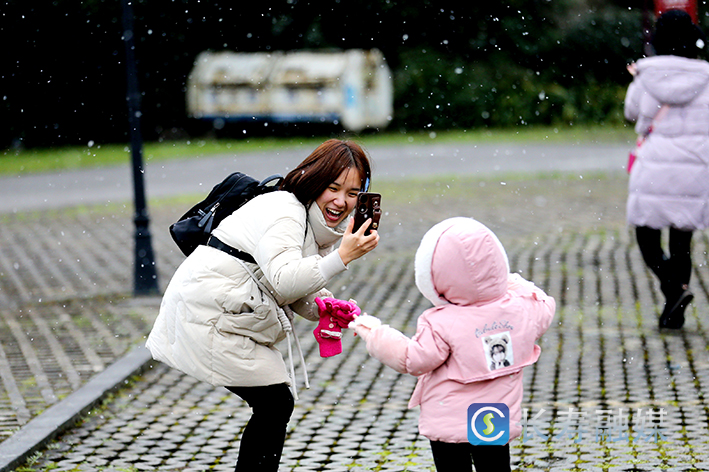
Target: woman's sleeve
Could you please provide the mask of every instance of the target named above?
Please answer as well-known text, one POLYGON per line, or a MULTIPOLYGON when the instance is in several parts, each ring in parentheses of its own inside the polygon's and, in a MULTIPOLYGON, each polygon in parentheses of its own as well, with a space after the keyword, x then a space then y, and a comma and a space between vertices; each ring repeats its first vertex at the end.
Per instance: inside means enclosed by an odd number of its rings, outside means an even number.
POLYGON ((343 262, 338 251, 335 250, 324 256, 319 260, 318 265, 321 272, 324 278, 329 281, 336 275, 348 269, 343 262))
POLYGON ((294 301, 316 292, 324 288, 327 281, 323 276, 318 264, 321 257, 317 255, 302 257, 305 229, 305 225, 293 217, 281 217, 274 221, 261 236, 257 243, 253 256, 273 289, 285 300, 294 301))
POLYGON ((334 296, 328 289, 323 289, 313 294, 302 298, 290 304, 292 310, 298 315, 311 321, 319 322, 319 310, 315 300, 316 297, 325 298, 333 298, 334 296))

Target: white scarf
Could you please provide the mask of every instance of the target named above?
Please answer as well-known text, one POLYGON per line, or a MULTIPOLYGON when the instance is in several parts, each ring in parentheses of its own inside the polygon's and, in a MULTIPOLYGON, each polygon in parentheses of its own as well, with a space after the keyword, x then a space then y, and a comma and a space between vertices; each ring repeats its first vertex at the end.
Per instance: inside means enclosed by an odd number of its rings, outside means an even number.
POLYGON ((344 234, 346 228, 349 221, 349 217, 345 218, 337 227, 332 228, 327 225, 325 218, 320 208, 316 202, 312 202, 308 210, 308 221, 313 231, 316 242, 321 250, 331 247, 341 239, 344 234))

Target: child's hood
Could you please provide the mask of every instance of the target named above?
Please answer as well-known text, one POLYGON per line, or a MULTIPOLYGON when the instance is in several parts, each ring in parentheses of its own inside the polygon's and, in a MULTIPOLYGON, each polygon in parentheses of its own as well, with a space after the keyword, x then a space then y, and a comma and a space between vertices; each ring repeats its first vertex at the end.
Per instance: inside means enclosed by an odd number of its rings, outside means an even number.
POLYGON ((692 101, 704 91, 709 85, 709 64, 704 60, 687 58, 669 55, 661 55, 640 59, 637 63, 638 71, 637 80, 641 82, 650 95, 661 103, 677 106, 683 106, 692 101))
POLYGON ((432 227, 423 237, 415 257, 415 278, 417 286, 423 295, 436 306, 452 303, 458 305, 473 305, 492 302, 506 294, 509 269, 508 259, 503 247, 494 233, 481 223, 471 218, 455 217, 443 221, 432 227))

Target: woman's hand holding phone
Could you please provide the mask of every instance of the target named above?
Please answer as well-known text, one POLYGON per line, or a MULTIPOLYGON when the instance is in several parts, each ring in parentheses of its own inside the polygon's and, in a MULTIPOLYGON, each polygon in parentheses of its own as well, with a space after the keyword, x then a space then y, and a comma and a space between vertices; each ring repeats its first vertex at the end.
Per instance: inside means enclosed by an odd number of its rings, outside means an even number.
POLYGON ((357 203, 355 208, 354 219, 355 224, 353 232, 356 232, 364 223, 367 219, 371 219, 370 227, 364 232, 367 236, 371 230, 378 230, 381 216, 381 195, 377 193, 367 192, 360 192, 357 197, 357 203))
POLYGON ((363 256, 372 250, 378 245, 379 237, 377 229, 378 229, 381 213, 380 202, 382 197, 378 194, 374 194, 365 192, 361 192, 362 197, 358 197, 358 201, 354 217, 351 218, 340 245, 338 251, 343 262, 346 266, 350 262, 363 256))

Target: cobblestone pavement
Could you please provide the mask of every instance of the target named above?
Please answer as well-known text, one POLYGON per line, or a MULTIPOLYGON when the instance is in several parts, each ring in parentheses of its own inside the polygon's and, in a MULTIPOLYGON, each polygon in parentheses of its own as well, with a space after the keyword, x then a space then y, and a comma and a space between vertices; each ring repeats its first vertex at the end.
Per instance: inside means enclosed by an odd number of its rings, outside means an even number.
MULTIPOLYGON (((709 346, 707 250, 709 241, 704 233, 696 233, 694 244, 693 301, 684 331, 663 334, 656 329, 661 296, 624 222, 625 174, 598 176, 561 175, 556 177, 417 180, 381 185, 386 207, 380 247, 330 285, 337 296, 356 298, 365 310, 411 336, 419 314, 429 306, 413 284, 413 254, 423 233, 433 224, 449 216, 474 216, 494 230, 508 250, 511 267, 555 296, 558 306, 555 322, 540 342, 543 352, 539 362, 525 370, 525 404, 529 417, 527 437, 512 444, 513 467, 518 470, 548 471, 577 470, 709 470, 709 406, 704 393, 709 383, 709 346)), ((154 318, 159 298, 132 299, 132 222, 129 208, 103 207, 5 217, 0 228, 0 366, 3 383, 0 393, 0 430, 7 438, 27 421, 76 389, 145 338, 154 318)), ((241 432, 251 412, 243 402, 223 389, 212 388, 157 363, 107 402, 18 470, 114 471, 127 470, 193 471, 233 470, 241 432)), ((302 389, 290 424, 281 471, 434 470, 428 441, 417 434, 417 411, 406 407, 416 379, 398 374, 368 357, 360 339, 346 335, 342 356, 320 359, 311 331, 315 327, 302 319, 296 326, 304 351, 312 389, 302 389)), ((185 209, 173 204, 152 204, 151 226, 161 289, 182 259, 164 228, 185 209)))

